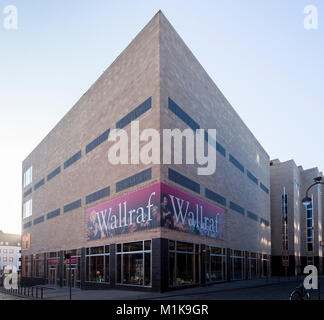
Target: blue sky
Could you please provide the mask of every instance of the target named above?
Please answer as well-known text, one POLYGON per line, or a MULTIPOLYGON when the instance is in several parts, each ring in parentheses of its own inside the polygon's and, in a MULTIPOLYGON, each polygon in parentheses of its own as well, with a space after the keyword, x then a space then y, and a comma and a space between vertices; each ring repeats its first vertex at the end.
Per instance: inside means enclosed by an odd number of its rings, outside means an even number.
POLYGON ((0 197, 2 205, 0 216, 0 229, 9 232, 20 232, 21 200, 21 162, 112 62, 160 8, 223 93, 272 158, 279 158, 283 161, 293 158, 297 164, 307 168, 316 166, 324 170, 324 157, 322 120, 324 116, 324 92, 323 88, 324 68, 324 28, 324 2, 319 0, 213 0, 195 1, 189 0, 165 1, 139 0, 135 1, 83 0, 56 1, 33 0, 0 0, 0 135, 2 182, 0 186, 0 197), (304 7, 311 4, 318 8, 319 28, 315 30, 304 30, 304 7), (16 5, 18 12, 18 30, 6 30, 2 27, 5 16, 3 10, 6 5, 16 5))

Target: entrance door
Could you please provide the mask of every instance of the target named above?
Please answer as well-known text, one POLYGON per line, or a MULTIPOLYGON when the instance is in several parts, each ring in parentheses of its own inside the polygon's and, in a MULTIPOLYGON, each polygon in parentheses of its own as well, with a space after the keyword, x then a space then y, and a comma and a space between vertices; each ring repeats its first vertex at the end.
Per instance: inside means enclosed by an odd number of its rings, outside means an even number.
POLYGON ((66 280, 67 278, 66 286, 69 287, 70 285, 70 274, 71 274, 71 285, 72 287, 76 287, 77 285, 77 269, 75 268, 71 268, 71 273, 70 273, 70 269, 68 267, 66 270, 66 280))
POLYGON ((48 281, 50 285, 56 285, 56 269, 49 269, 49 277, 48 281))

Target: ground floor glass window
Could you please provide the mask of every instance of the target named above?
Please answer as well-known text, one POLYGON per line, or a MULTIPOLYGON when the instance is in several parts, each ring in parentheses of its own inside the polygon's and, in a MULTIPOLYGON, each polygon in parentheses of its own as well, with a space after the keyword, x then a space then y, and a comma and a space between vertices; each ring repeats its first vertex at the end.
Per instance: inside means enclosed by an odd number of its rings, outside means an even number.
POLYGON ((42 278, 44 275, 44 255, 42 254, 34 254, 33 257, 33 277, 38 278, 42 278))
POLYGON ((232 269, 231 280, 240 280, 244 279, 244 251, 235 250, 231 250, 231 267, 232 269))
POLYGON ((270 262, 269 255, 263 254, 262 255, 262 262, 261 260, 262 266, 262 276, 264 277, 268 277, 270 273, 270 262))
POLYGON ((152 284, 151 276, 152 270, 152 264, 151 259, 152 255, 151 246, 151 240, 146 240, 137 242, 125 243, 117 244, 116 261, 117 276, 116 279, 118 284, 132 285, 137 286, 143 286, 150 287, 152 284))
POLYGON ((199 245, 177 241, 169 240, 169 286, 173 287, 178 286, 191 285, 199 282, 199 245))
POLYGON ((221 248, 213 247, 206 246, 206 282, 211 282, 224 281, 226 278, 226 258, 225 249, 221 248))
POLYGON ((86 281, 93 282, 100 282, 109 283, 109 245, 105 245, 107 246, 94 247, 86 249, 86 281))
POLYGON ((253 279, 258 277, 259 276, 258 267, 258 254, 256 253, 249 253, 248 258, 249 275, 249 279, 253 279))
POLYGON ((24 255, 22 258, 22 276, 25 277, 29 277, 31 276, 30 272, 31 274, 31 259, 29 255, 24 255))
POLYGON ((63 279, 64 286, 69 286, 71 282, 71 287, 80 287, 80 274, 81 250, 79 249, 77 250, 73 250, 65 251, 63 252, 64 264, 64 271, 63 275, 64 277, 64 281, 63 279), (70 260, 65 258, 66 254, 72 255, 71 256, 70 260))
POLYGON ((59 253, 57 252, 51 252, 46 254, 47 262, 47 283, 51 285, 60 285, 59 268, 59 260, 60 262, 59 253))

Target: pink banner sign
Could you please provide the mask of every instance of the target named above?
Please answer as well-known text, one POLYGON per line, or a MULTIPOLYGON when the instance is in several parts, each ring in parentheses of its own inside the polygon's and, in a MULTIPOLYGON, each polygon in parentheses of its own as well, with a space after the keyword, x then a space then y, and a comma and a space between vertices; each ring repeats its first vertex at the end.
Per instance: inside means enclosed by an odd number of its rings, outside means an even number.
POLYGON ((218 239, 224 239, 224 210, 221 208, 177 189, 162 183, 161 186, 161 226, 180 231, 206 236, 218 239))
POLYGON ((221 208, 181 191, 162 183, 158 183, 99 205, 95 207, 87 209, 87 230, 88 240, 94 240, 114 236, 114 235, 161 227, 172 229, 184 232, 207 236, 218 239, 224 239, 224 210, 221 208))
POLYGON ((148 187, 131 193, 99 205, 93 208, 87 209, 87 230, 88 240, 93 240, 136 231, 155 228, 160 226, 160 216, 159 212, 160 200, 160 184, 155 184, 148 187))

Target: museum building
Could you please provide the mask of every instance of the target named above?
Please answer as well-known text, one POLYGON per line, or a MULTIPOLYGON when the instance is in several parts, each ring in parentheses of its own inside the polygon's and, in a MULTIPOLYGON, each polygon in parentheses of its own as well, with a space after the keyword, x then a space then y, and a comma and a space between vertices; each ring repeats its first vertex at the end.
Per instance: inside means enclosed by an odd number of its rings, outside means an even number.
MULTIPOLYGON (((269 276, 271 271, 270 195, 270 177, 269 156, 235 111, 160 10, 129 45, 22 163, 22 283, 29 285, 44 283, 63 286, 72 285, 83 289, 111 287, 120 288, 133 287, 157 291, 165 291, 180 287, 269 276), (108 161, 108 153, 114 143, 110 139, 113 133, 123 133, 136 140, 130 130, 137 120, 141 131, 154 129, 160 132, 166 129, 196 130, 203 129, 206 150, 209 144, 216 152, 216 171, 209 175, 199 175, 197 160, 192 164, 159 163, 115 164, 108 161), (216 140, 209 135, 208 129, 216 129, 216 140)), ((129 143, 127 150, 128 158, 132 157, 135 147, 129 143)), ((143 149, 148 146, 143 139, 134 143, 143 149)), ((184 155, 187 149, 187 142, 181 146, 184 155)), ((158 150, 163 154, 162 142, 158 150)))
POLYGON ((275 277, 279 275, 294 276, 301 274, 306 265, 315 265, 319 273, 323 274, 323 252, 321 244, 323 237, 323 208, 324 204, 323 191, 323 187, 321 184, 313 186, 309 191, 308 195, 311 199, 310 203, 305 206, 302 202, 306 195, 306 191, 314 182, 314 178, 323 178, 323 174, 317 167, 308 169, 305 169, 301 166, 297 166, 294 160, 282 161, 275 159, 270 162, 271 216, 272 252, 272 273, 275 277))

